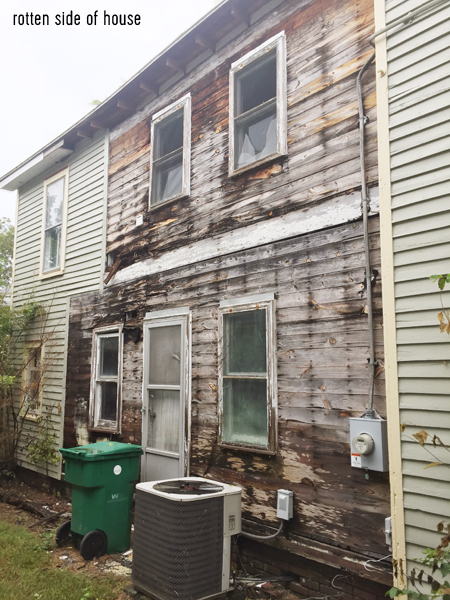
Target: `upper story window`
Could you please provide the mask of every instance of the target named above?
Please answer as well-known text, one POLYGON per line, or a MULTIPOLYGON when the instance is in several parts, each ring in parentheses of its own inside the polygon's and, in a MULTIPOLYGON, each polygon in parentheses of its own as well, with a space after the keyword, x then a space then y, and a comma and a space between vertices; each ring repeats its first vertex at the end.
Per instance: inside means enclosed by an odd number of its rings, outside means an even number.
POLYGON ((285 33, 281 32, 231 65, 230 76, 230 134, 229 175, 235 174, 279 156, 287 153, 286 116, 287 95, 286 86, 286 48, 285 33))
POLYGON ((276 449, 277 433, 277 395, 276 372, 276 351, 274 301, 272 293, 253 299, 244 298, 220 302, 220 354, 222 361, 219 367, 220 380, 219 384, 221 413, 220 444, 227 446, 235 446, 256 451, 273 453, 276 449))
POLYGON ((122 373, 122 325, 116 327, 99 329, 94 331, 93 347, 91 396, 90 411, 90 425, 92 429, 114 432, 120 432, 121 426, 121 395, 122 373))
POLYGON ((66 170, 57 174, 44 182, 44 208, 42 228, 40 275, 42 277, 60 274, 64 269, 68 191, 68 168, 66 170))
POLYGON ((190 95, 188 95, 153 116, 151 130, 151 140, 150 199, 150 208, 167 201, 190 195, 190 146, 191 124, 191 102, 190 95))

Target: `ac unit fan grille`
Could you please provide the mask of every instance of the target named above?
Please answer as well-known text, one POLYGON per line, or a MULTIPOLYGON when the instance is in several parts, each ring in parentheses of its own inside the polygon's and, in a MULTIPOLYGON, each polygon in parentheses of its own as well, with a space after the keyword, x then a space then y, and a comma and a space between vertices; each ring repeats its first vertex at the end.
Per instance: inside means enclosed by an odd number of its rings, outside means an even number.
POLYGON ((135 527, 133 542, 133 584, 138 588, 161 600, 195 600, 220 593, 222 584, 223 520, 223 496, 186 502, 176 501, 149 493, 136 490, 135 527))

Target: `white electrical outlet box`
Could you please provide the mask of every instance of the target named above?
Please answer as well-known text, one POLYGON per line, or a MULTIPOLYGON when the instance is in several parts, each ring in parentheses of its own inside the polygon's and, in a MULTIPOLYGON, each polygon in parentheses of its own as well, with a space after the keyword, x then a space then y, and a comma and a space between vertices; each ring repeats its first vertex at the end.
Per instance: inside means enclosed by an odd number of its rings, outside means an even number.
POLYGON ((141 214, 136 216, 136 226, 140 226, 143 225, 143 215, 141 214))
POLYGON ((279 489, 277 493, 277 518, 285 520, 290 520, 293 516, 293 492, 288 490, 279 489))
POLYGON ((385 517, 385 529, 386 543, 389 547, 390 550, 392 550, 392 521, 391 517, 387 517, 386 519, 385 517))
POLYGON ((384 472, 388 470, 387 427, 387 421, 382 419, 363 418, 350 418, 350 436, 351 458, 351 467, 364 468, 376 471, 384 472))

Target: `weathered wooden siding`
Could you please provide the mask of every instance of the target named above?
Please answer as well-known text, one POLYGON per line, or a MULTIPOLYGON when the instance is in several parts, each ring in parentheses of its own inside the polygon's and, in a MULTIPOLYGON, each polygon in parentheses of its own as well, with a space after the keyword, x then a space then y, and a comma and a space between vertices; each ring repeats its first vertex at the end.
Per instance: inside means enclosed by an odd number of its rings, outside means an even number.
MULTIPOLYGON (((450 292, 440 293, 436 284, 427 279, 431 275, 450 271, 450 211, 449 196, 450 174, 450 28, 450 5, 445 3, 434 11, 418 18, 410 25, 397 32, 388 33, 388 62, 392 203, 398 363, 401 420, 406 426, 402 439, 402 456, 407 558, 417 558, 425 546, 435 547, 441 538, 436 531, 436 523, 449 516, 450 478, 449 469, 443 465, 424 470, 428 463, 439 459, 449 464, 449 454, 441 447, 433 448, 430 437, 424 449, 411 436, 421 428, 450 445, 450 405, 448 401, 448 385, 450 374, 450 348, 448 335, 439 331, 438 312, 450 306, 450 292)), ((389 0, 386 4, 387 24, 422 4, 417 1, 389 0)))
MULTIPOLYGON (((276 489, 286 487, 295 493, 295 518, 289 525, 289 540, 306 539, 354 552, 356 557, 385 556, 384 518, 389 515, 388 473, 371 472, 367 481, 363 471, 350 467, 349 416, 360 416, 366 408, 368 388, 368 338, 365 291, 362 287, 364 268, 362 222, 354 222, 332 229, 268 245, 159 274, 113 288, 102 295, 92 294, 74 298, 71 303, 66 423, 68 440, 74 444, 73 424, 86 423, 89 388, 89 371, 93 327, 125 321, 125 311, 137 310, 137 316, 124 324, 125 337, 123 387, 124 414, 122 440, 140 442, 142 379, 142 322, 145 312, 178 306, 189 306, 192 312, 192 407, 191 474, 212 476, 224 481, 239 483, 244 487, 244 518, 259 524, 276 522, 276 489), (217 447, 218 407, 218 310, 220 300, 273 291, 276 298, 279 428, 278 453, 273 457, 217 447)), ((375 328, 377 359, 381 367, 375 382, 375 408, 385 415, 380 285, 378 278, 375 285, 375 328)), ((379 270, 378 218, 374 217, 370 222, 372 257, 375 269, 379 270)))
MULTIPOLYGON (((367 407, 369 349, 364 278, 364 254, 360 199, 360 158, 356 76, 372 52, 367 40, 373 29, 373 9, 371 0, 275 0, 259 3, 258 12, 249 16, 250 26, 241 23, 217 44, 210 57, 160 87, 160 95, 139 108, 111 132, 109 160, 107 250, 115 255, 117 270, 101 293, 81 295, 71 299, 65 437, 65 444, 76 444, 87 432, 93 328, 124 323, 122 435, 114 438, 139 443, 141 439, 142 373, 142 329, 145 312, 189 305, 192 315, 192 425, 190 465, 191 474, 207 475, 243 485, 246 528, 276 523, 276 489, 286 487, 295 491, 295 515, 286 537, 273 543, 290 552, 385 583, 389 582, 389 569, 368 572, 363 565, 366 558, 386 556, 384 518, 390 514, 388 474, 372 472, 367 480, 363 471, 350 467, 349 416, 361 416, 367 407), (218 311, 220 300, 273 291, 276 301, 279 434, 277 456, 256 455, 248 451, 223 449, 217 445, 218 419, 218 311), (228 89, 230 63, 284 29, 287 35, 288 155, 233 178, 228 177, 228 89), (189 92, 192 100, 191 196, 148 209, 151 116, 189 92), (136 216, 143 215, 143 225, 136 226, 136 216), (268 228, 277 234, 264 240, 268 228), (237 237, 243 242, 232 246, 237 237)), ((376 202, 371 202, 371 257, 375 271, 375 333, 378 368, 375 384, 375 408, 385 417, 378 225, 376 202)), ((370 120, 367 126, 366 169, 374 198, 377 179, 375 87, 373 66, 363 78, 365 107, 370 120)))
MULTIPOLYGON (((43 424, 48 423, 47 433, 55 435, 55 448, 62 446, 65 396, 66 362, 68 323, 68 298, 76 294, 99 289, 104 260, 102 242, 104 223, 104 186, 106 173, 107 139, 104 133, 100 133, 92 140, 84 140, 67 160, 20 189, 17 232, 17 241, 13 295, 14 305, 18 306, 31 295, 48 308, 44 331, 51 336, 45 347, 46 357, 50 359, 49 371, 45 378, 45 387, 43 395, 42 420, 40 426, 31 420, 26 421, 26 435, 34 436, 43 424), (43 181, 65 166, 69 167, 68 213, 65 270, 63 275, 39 280, 39 270, 42 219, 43 215, 43 181)), ((61 463, 48 465, 48 472, 51 476, 59 478, 61 474, 61 463)), ((18 457, 24 466, 36 470, 36 466, 27 462, 27 453, 22 448, 18 457)), ((37 330, 28 334, 29 341, 37 334, 37 330)))
MULTIPOLYGON (((275 220, 289 212, 298 211, 300 221, 306 214, 323 215, 336 209, 329 200, 347 196, 360 187, 359 143, 357 104, 355 86, 356 75, 371 53, 367 40, 374 27, 371 1, 338 0, 340 1, 283 2, 273 11, 263 16, 185 77, 111 132, 109 176, 107 250, 116 252, 121 260, 119 270, 144 259, 157 260, 173 250, 242 229, 245 236, 247 226, 275 220), (287 44, 288 113, 288 156, 237 177, 228 178, 228 100, 230 63, 282 30, 286 30, 287 44), (191 197, 148 209, 150 138, 149 124, 151 115, 189 91, 192 96, 191 197), (143 226, 135 226, 138 213, 144 216, 143 226)), ((377 181, 375 136, 376 132, 375 86, 371 70, 364 78, 365 104, 370 121, 367 127, 367 168, 369 184, 377 181)), ((320 221, 311 228, 321 229, 320 221)), ((344 213, 340 223, 349 219, 344 213)))

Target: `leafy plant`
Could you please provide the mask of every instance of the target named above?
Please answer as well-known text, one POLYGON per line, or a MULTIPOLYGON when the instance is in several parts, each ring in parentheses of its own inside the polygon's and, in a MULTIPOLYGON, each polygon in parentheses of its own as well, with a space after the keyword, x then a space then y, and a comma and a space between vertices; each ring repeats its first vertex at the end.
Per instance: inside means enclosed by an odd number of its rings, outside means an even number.
POLYGON ((14 228, 9 219, 5 218, 1 218, 0 221, 0 287, 8 287, 11 281, 12 264, 14 241, 14 228))
POLYGON ((25 423, 31 416, 37 425, 40 421, 38 408, 40 399, 45 383, 46 372, 49 367, 49 360, 44 358, 44 345, 50 341, 53 334, 47 329, 47 313, 43 306, 30 297, 17 307, 8 306, 0 295, 0 470, 12 471, 16 465, 17 454, 23 435, 25 423))
POLYGON ((430 276, 430 279, 434 282, 438 281, 438 286, 441 291, 444 290, 446 283, 450 283, 450 273, 448 274, 438 275, 434 275, 430 276))
POLYGON ((438 524, 437 528, 438 532, 444 534, 439 545, 434 549, 427 548, 424 552, 425 557, 416 560, 431 569, 432 574, 426 574, 423 568, 419 573, 413 568, 408 578, 410 583, 416 590, 401 589, 394 587, 389 590, 385 595, 391 598, 394 598, 405 595, 408 599, 417 600, 436 600, 434 599, 450 600, 450 582, 448 577, 450 573, 450 524, 442 521, 438 524), (423 593, 417 586, 418 583, 421 587, 424 583, 428 583, 431 587, 431 594, 423 593), (435 577, 436 572, 440 573, 441 581, 438 581, 435 577))
POLYGON ((37 434, 42 437, 35 436, 34 441, 33 441, 27 445, 28 459, 33 463, 39 466, 46 466, 49 464, 55 464, 60 460, 55 448, 56 440, 54 435, 49 433, 47 430, 41 431, 37 434))

